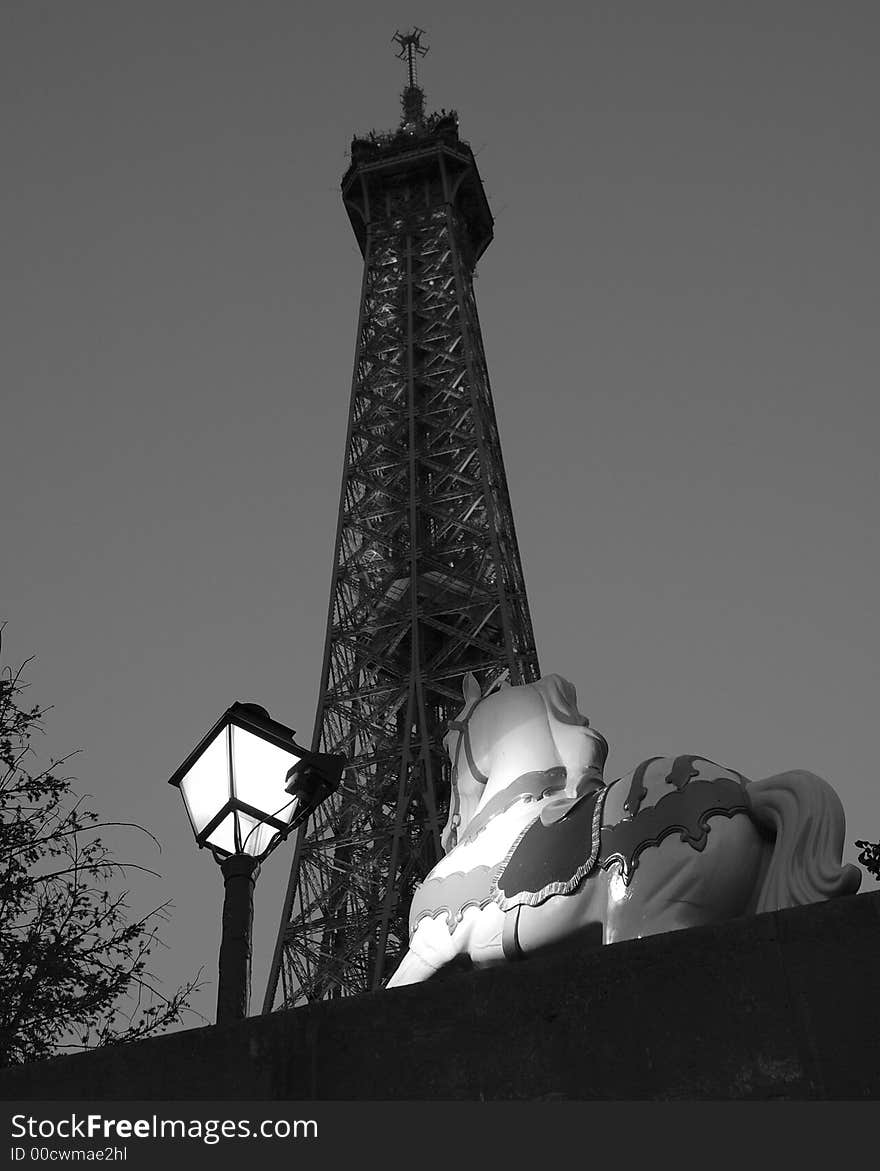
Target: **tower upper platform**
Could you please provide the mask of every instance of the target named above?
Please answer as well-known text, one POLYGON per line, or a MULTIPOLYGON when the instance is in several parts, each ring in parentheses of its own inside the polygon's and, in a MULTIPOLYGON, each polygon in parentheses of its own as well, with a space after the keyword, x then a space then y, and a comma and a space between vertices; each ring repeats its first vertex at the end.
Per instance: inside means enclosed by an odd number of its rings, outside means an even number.
POLYGON ((374 132, 352 138, 351 162, 342 179, 342 195, 361 251, 365 255, 369 223, 387 216, 391 192, 408 189, 416 195, 421 207, 449 204, 464 227, 463 256, 472 269, 493 238, 493 219, 471 146, 459 136, 458 114, 454 111, 424 114, 424 92, 415 82, 411 66, 409 83, 402 93, 403 118, 395 131, 382 134, 374 132))

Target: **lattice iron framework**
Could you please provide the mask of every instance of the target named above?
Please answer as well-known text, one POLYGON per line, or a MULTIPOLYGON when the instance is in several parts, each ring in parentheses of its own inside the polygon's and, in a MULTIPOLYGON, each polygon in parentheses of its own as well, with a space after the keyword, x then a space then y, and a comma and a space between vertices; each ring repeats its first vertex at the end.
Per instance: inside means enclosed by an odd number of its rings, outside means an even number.
POLYGON ((484 688, 506 674, 513 684, 535 680, 539 670, 473 289, 473 268, 492 238, 492 219, 472 152, 459 137, 455 113, 427 116, 413 67, 421 30, 395 38, 409 59, 401 126, 391 135, 356 138, 341 190, 365 262, 324 662, 314 738, 315 749, 345 753, 350 762, 340 787, 298 838, 264 1009, 376 989, 392 973, 408 943, 407 915, 413 891, 440 856, 450 779, 442 744, 447 722, 461 708, 463 675, 474 671, 484 688))

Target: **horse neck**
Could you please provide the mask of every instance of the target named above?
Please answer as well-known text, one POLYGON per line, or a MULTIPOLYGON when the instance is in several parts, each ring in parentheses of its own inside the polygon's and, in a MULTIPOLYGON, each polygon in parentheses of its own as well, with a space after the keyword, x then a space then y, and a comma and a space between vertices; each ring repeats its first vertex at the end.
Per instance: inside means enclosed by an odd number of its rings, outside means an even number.
POLYGON ((560 765, 561 759, 550 731, 544 710, 543 706, 521 713, 517 722, 512 726, 497 728, 497 735, 491 740, 491 748, 485 770, 488 780, 484 788, 479 805, 483 805, 526 773, 543 772, 560 765))

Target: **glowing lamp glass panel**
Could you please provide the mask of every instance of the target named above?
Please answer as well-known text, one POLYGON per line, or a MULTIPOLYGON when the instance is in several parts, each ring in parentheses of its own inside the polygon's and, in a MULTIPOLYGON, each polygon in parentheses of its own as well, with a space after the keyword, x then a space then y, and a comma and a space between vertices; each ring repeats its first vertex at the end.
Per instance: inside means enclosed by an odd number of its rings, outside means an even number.
POLYGON ((227 730, 224 726, 217 734, 181 780, 180 788, 197 839, 209 823, 228 801, 231 795, 227 748, 227 730))
POLYGON ((232 855, 237 852, 235 840, 235 828, 236 814, 234 810, 229 811, 217 827, 207 836, 205 844, 215 848, 224 854, 232 855))
POLYGON ((285 790, 286 773, 301 759, 298 754, 281 748, 238 726, 231 725, 232 749, 232 769, 234 789, 233 795, 240 801, 268 816, 289 824, 295 810, 296 801, 285 790))
POLYGON ((275 826, 257 819, 237 809, 231 809, 217 827, 207 835, 206 844, 224 854, 244 853, 255 857, 267 852, 280 835, 282 831, 275 826), (236 841, 236 827, 238 831, 238 841, 236 841))
MULTIPOLYGON (((268 850, 280 835, 281 831, 268 823, 259 821, 245 813, 239 811, 237 814, 242 851, 253 856, 259 856, 268 850)), ((297 803, 291 798, 292 803, 291 808, 297 803)))

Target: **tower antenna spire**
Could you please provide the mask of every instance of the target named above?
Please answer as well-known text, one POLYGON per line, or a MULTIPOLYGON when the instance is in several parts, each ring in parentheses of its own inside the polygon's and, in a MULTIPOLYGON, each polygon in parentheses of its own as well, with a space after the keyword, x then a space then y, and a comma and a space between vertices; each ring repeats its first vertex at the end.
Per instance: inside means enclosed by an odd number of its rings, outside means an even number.
POLYGON ((425 95, 417 80, 417 57, 426 55, 429 46, 422 45, 421 38, 426 31, 414 26, 408 34, 396 31, 391 40, 400 46, 400 51, 395 55, 400 59, 405 59, 407 67, 407 84, 401 96, 403 109, 403 126, 412 124, 417 125, 423 124, 425 116, 425 95))

